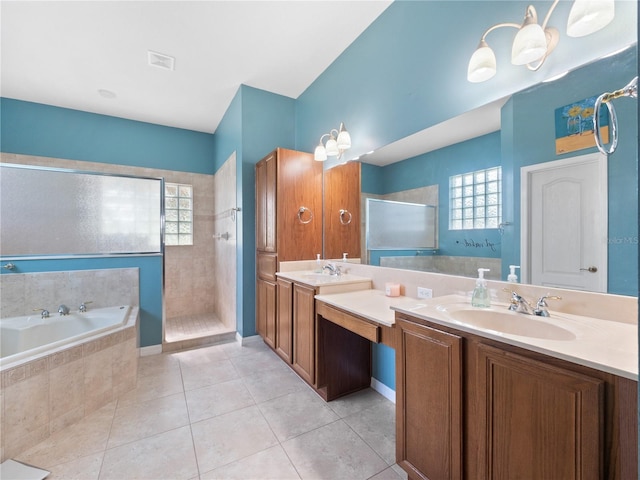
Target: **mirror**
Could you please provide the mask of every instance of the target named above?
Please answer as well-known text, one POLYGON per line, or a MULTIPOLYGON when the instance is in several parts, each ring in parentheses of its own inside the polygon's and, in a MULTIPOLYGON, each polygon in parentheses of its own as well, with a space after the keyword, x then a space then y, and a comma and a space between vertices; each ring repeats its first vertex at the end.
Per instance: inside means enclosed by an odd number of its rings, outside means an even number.
MULTIPOLYGON (((637 49, 634 45, 622 52, 590 63, 574 70, 558 80, 533 86, 506 98, 396 142, 360 159, 362 176, 361 215, 361 257, 363 262, 379 265, 476 277, 477 267, 491 268, 487 278, 506 280, 510 264, 521 265, 520 241, 520 171, 522 167, 595 152, 594 147, 582 147, 566 153, 556 153, 557 122, 555 111, 590 97, 621 88, 637 75, 637 49), (437 205, 438 248, 435 252, 413 251, 389 251, 367 254, 364 206, 367 198, 382 198, 388 200, 437 205), (470 173, 500 165, 502 169, 502 217, 498 228, 479 228, 468 230, 449 230, 449 178, 454 175, 470 173)), ((638 142, 637 101, 626 98, 615 101, 619 135, 618 150, 608 158, 609 218, 601 233, 608 245, 608 293, 637 296, 638 287, 637 174, 638 142)))

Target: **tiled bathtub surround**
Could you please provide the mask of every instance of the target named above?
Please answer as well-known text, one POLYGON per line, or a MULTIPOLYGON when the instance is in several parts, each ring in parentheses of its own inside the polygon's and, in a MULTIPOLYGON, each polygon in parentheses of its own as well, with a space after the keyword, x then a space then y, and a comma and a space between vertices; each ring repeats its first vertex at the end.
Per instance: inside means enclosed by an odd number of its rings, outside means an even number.
POLYGON ((414 270, 435 273, 439 273, 469 277, 477 277, 477 272, 478 268, 489 268, 490 272, 485 273, 485 278, 492 280, 499 280, 501 273, 501 259, 497 258, 457 256, 432 256, 392 256, 380 258, 380 266, 401 269, 414 270))
POLYGON ((32 315, 35 308, 44 308, 50 311, 52 315, 56 314, 59 305, 65 304, 73 311, 77 311, 81 303, 92 301, 88 308, 98 308, 122 305, 139 306, 139 268, 123 268, 119 269, 86 270, 53 272, 29 273, 25 274, 15 273, 0 275, 0 318, 28 315, 32 315))
POLYGON ((79 420, 114 400, 122 394, 136 387, 138 355, 137 340, 138 307, 132 307, 126 327, 82 344, 63 349, 1 372, 0 406, 1 418, 1 450, 0 461, 11 458, 47 438, 55 432, 79 420))
POLYGON ((0 275, 0 318, 33 314, 33 307, 48 308, 54 316, 58 306, 63 303, 75 311, 82 302, 92 301, 88 308, 96 308, 120 305, 131 305, 130 317, 125 327, 79 345, 73 345, 34 357, 18 365, 9 365, 1 370, 0 406, 1 422, 1 461, 12 457, 61 429, 110 402, 119 395, 135 387, 138 355, 137 340, 137 325, 139 294, 139 274, 137 268, 31 273, 24 274, 14 273, 0 275))

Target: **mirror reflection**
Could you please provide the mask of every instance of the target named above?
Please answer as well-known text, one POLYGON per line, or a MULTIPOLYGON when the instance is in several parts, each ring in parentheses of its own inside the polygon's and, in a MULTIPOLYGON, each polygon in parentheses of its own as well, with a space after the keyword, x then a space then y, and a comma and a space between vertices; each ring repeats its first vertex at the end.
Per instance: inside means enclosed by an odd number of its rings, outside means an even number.
MULTIPOLYGON (((637 296, 638 287, 637 176, 638 123, 636 101, 621 99, 616 105, 619 139, 617 151, 604 160, 604 166, 585 175, 599 177, 600 182, 580 186, 573 196, 555 198, 542 218, 531 213, 530 171, 560 168, 563 161, 583 163, 583 157, 598 157, 591 122, 567 133, 567 125, 583 102, 602 93, 624 87, 637 73, 637 49, 635 44, 624 51, 583 66, 554 81, 539 84, 486 107, 427 130, 361 158, 361 260, 369 264, 476 277, 479 267, 489 268, 486 278, 507 280, 510 265, 523 266, 518 274, 520 282, 637 296), (436 208, 436 249, 366 249, 367 228, 366 205, 368 198, 432 205, 436 208), (603 189, 606 195, 596 202, 604 212, 604 217, 580 219, 577 208, 582 199, 596 196, 596 189, 603 189), (604 258, 593 258, 581 249, 585 239, 593 237, 605 250, 604 258), (563 277, 548 278, 536 276, 536 270, 553 270, 560 268, 572 271, 563 277), (599 285, 579 280, 594 274, 594 268, 605 278, 599 285), (556 247, 556 253, 538 258, 531 250, 541 246, 547 251, 556 247), (500 174, 497 190, 488 178, 488 171, 500 174), (436 144, 436 149, 420 146, 423 139, 436 144), (565 252, 575 252, 574 258, 568 260, 565 252), (592 233, 581 227, 585 223, 592 228, 592 233)), ((564 181, 556 190, 567 193, 568 177, 564 174, 550 183, 564 181)), ((331 228, 325 227, 325 238, 331 237, 331 228)), ((583 108, 579 113, 585 118, 589 112, 583 108)))

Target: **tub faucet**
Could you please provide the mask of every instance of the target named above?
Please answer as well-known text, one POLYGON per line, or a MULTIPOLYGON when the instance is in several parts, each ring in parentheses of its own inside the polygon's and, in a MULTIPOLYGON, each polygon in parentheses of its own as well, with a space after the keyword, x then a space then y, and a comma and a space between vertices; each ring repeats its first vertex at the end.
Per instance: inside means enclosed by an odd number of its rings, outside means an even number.
POLYGON ((47 309, 41 308, 36 308, 32 311, 37 311, 41 312, 41 317, 42 319, 49 318, 50 314, 50 313, 47 309))
POLYGON ((79 312, 84 313, 88 312, 87 311, 87 305, 94 302, 90 301, 85 301, 87 302, 82 302, 80 306, 79 307, 79 312))
POLYGON ((335 265, 336 264, 329 263, 324 266, 323 265, 323 270, 325 269, 329 270, 330 274, 331 275, 340 276, 341 272, 340 267, 335 265))
POLYGON ((61 316, 65 316, 69 314, 70 312, 69 308, 65 305, 63 304, 58 307, 58 312, 60 315, 61 316))

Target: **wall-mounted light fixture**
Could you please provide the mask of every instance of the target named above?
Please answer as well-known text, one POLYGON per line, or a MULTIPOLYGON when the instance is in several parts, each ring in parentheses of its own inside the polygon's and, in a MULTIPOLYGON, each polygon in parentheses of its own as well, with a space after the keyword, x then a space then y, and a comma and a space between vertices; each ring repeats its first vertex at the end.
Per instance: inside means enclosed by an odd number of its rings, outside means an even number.
POLYGON ((339 130, 333 129, 328 133, 321 136, 319 143, 314 152, 314 159, 317 161, 326 161, 328 156, 336 156, 340 158, 343 152, 351 147, 351 138, 343 123, 340 123, 339 130), (323 144, 324 139, 328 137, 327 142, 323 144))
MULTIPOLYGON (((467 80, 474 83, 486 81, 496 74, 496 56, 485 40, 487 35, 495 29, 503 27, 512 27, 518 30, 512 45, 511 63, 515 65, 525 65, 529 70, 536 71, 541 67, 547 57, 557 45, 559 38, 559 33, 556 28, 547 26, 549 19, 560 0, 555 0, 551 6, 541 26, 538 22, 536 8, 531 5, 527 6, 523 23, 499 23, 486 30, 469 62, 467 80)), ((586 36, 599 30, 608 24, 614 17, 614 0, 575 0, 570 11, 567 23, 567 35, 573 37, 586 36)))

